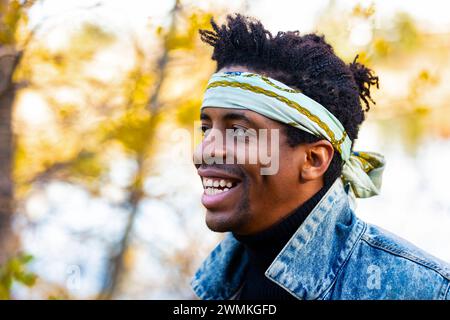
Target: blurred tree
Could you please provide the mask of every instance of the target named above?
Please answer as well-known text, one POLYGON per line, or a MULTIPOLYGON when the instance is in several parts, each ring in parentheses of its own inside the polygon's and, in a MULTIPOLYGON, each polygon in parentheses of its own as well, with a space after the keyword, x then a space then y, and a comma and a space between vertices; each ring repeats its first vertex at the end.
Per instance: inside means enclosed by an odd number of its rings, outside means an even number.
POLYGON ((23 29, 27 24, 29 8, 33 5, 34 1, 2 0, 0 3, 0 265, 13 255, 18 248, 17 240, 14 236, 11 224, 13 213, 15 209, 14 198, 14 186, 12 174, 14 149, 14 140, 12 126, 13 107, 19 83, 14 80, 14 74, 20 63, 30 35, 23 35, 23 29))
MULTIPOLYGON (((104 243, 110 250, 105 272, 105 282, 99 298, 115 298, 122 290, 122 284, 132 266, 132 243, 134 223, 142 200, 149 197, 144 190, 144 181, 155 172, 151 163, 160 145, 157 136, 160 123, 174 120, 191 129, 193 119, 197 120, 202 91, 213 64, 205 64, 210 53, 200 43, 197 30, 208 26, 211 15, 196 8, 182 5, 177 0, 170 14, 171 22, 167 28, 156 27, 154 43, 147 48, 139 39, 132 37, 133 66, 124 74, 119 74, 112 80, 91 72, 99 53, 115 41, 115 37, 97 25, 89 23, 82 25, 76 33, 71 35, 67 45, 57 49, 49 49, 43 41, 34 40, 23 55, 22 62, 16 72, 16 79, 27 83, 27 88, 21 92, 21 96, 32 94, 44 98, 52 117, 48 123, 29 130, 29 123, 16 119, 15 127, 17 132, 13 176, 16 188, 16 202, 21 206, 37 186, 41 189, 52 181, 65 181, 89 190, 93 197, 101 196, 102 188, 109 183, 108 174, 117 153, 137 164, 131 180, 124 190, 126 197, 119 206, 126 212, 127 219, 122 234, 117 235, 118 240, 109 239, 104 243)), ((48 293, 51 297, 70 296, 56 287, 57 294, 48 293)), ((47 292, 47 285, 41 281, 37 283, 47 292)), ((184 261, 192 261, 186 251, 184 261)), ((173 264, 173 260, 167 259, 167 263, 173 264)))
POLYGON ((87 185, 98 185, 97 180, 104 168, 100 160, 102 155, 96 147, 94 139, 82 139, 82 135, 89 136, 95 126, 95 112, 106 112, 101 110, 102 100, 108 99, 100 94, 107 85, 81 71, 92 61, 98 51, 114 41, 115 37, 95 24, 86 23, 72 36, 68 47, 51 51, 35 34, 43 24, 39 24, 33 29, 28 28, 28 13, 35 1, 12 1, 0 1, 0 265, 4 273, 1 297, 10 297, 11 281, 24 279, 17 278, 11 268, 23 262, 24 268, 30 259, 23 260, 18 253, 21 249, 18 236, 14 234, 12 227, 14 215, 18 208, 23 207, 28 191, 33 184, 45 182, 58 177, 64 180, 77 181, 88 181, 87 185), (29 123, 23 123, 14 117, 16 100, 24 95, 36 92, 46 99, 49 106, 53 108, 55 119, 51 126, 38 130, 29 130, 29 123), (62 102, 58 97, 58 89, 63 90, 70 88, 78 93, 80 97, 90 101, 77 104, 62 102), (90 112, 82 108, 90 103, 99 108, 89 108, 90 112), (94 104, 92 96, 97 98, 94 104))
MULTIPOLYGON (((159 52, 159 56, 149 64, 149 57, 139 45, 135 44, 135 51, 136 57, 135 68, 131 70, 123 85, 127 102, 125 111, 118 121, 110 124, 106 130, 108 137, 114 139, 120 143, 129 157, 132 157, 137 165, 133 180, 128 187, 128 196, 124 204, 129 210, 126 227, 117 247, 111 251, 108 269, 108 273, 100 298, 109 299, 116 297, 121 291, 121 286, 131 268, 130 259, 132 249, 131 242, 135 220, 142 200, 150 197, 144 193, 144 181, 150 175, 155 173, 152 167, 153 159, 159 143, 156 143, 158 128, 162 120, 169 121, 175 120, 184 125, 192 127, 193 120, 198 120, 201 91, 207 80, 207 76, 211 65, 202 64, 202 58, 206 58, 207 52, 200 48, 197 33, 199 28, 203 28, 208 25, 211 14, 200 11, 196 8, 183 7, 180 1, 175 1, 174 6, 170 12, 170 23, 167 29, 159 27, 155 30, 160 40, 160 48, 151 47, 153 52, 159 52), (185 86, 180 92, 173 92, 173 88, 185 86)), ((176 268, 172 263, 170 268, 176 268)))
POLYGON ((34 285, 36 279, 36 275, 27 271, 26 266, 32 259, 32 257, 28 255, 19 255, 8 260, 4 265, 0 266, 0 300, 11 299, 11 289, 14 282, 17 282, 25 285, 29 287, 34 285))

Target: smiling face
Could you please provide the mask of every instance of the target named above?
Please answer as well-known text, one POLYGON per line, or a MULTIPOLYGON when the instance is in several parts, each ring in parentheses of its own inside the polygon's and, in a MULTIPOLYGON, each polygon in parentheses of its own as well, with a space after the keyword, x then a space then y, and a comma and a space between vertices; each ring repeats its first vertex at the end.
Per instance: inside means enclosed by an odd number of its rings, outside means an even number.
MULTIPOLYGON (((201 114, 202 131, 205 132, 203 140, 194 153, 194 160, 202 159, 201 164, 196 165, 204 187, 202 203, 206 208, 206 224, 212 231, 223 232, 230 231, 240 234, 251 234, 264 230, 279 221, 311 197, 323 186, 322 177, 333 155, 332 144, 324 140, 310 144, 303 144, 293 147, 289 146, 282 124, 250 110, 210 107, 204 107, 201 114), (252 139, 246 138, 236 143, 225 143, 226 139, 217 139, 217 132, 224 138, 231 131, 238 136, 252 136, 255 132, 255 139, 261 143, 260 129, 267 129, 267 140, 268 150, 276 143, 276 152, 270 155, 273 161, 278 161, 278 169, 275 174, 262 175, 261 170, 269 165, 260 158, 260 143, 252 143, 252 139), (222 159, 224 164, 218 164, 217 159, 222 159), (238 159, 244 154, 244 161, 238 159), (210 163, 213 157, 217 163, 210 163)), ((248 71, 242 67, 221 69, 221 71, 248 71)))

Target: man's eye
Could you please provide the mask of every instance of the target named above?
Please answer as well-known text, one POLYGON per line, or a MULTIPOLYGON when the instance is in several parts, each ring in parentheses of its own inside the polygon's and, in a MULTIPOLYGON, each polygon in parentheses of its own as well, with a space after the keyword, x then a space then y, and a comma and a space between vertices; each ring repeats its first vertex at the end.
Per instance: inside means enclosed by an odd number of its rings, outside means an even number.
POLYGON ((245 136, 247 130, 241 127, 233 127, 234 133, 237 136, 245 136))
POLYGON ((203 135, 206 135, 211 128, 210 127, 206 125, 202 125, 200 128, 203 135))

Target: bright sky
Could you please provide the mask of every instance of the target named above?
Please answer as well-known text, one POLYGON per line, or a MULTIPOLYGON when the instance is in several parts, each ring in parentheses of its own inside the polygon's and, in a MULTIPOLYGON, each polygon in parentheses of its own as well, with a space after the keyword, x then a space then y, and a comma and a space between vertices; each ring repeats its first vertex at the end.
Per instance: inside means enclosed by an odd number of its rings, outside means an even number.
MULTIPOLYGON (((247 0, 247 5, 243 6, 244 0, 227 0, 203 1, 183 0, 183 4, 198 7, 207 11, 213 11, 219 8, 227 8, 228 13, 244 12, 261 20, 267 29, 274 33, 278 31, 297 30, 304 32, 315 31, 315 22, 326 7, 333 3, 340 7, 350 10, 358 3, 368 7, 373 2, 376 8, 375 23, 379 25, 386 22, 398 11, 404 11, 414 17, 421 28, 433 32, 448 32, 450 28, 450 20, 446 10, 450 4, 444 0, 412 0, 408 1, 400 0, 381 1, 355 0, 317 0, 313 1, 297 0, 247 0)), ((126 41, 130 39, 130 34, 136 34, 139 38, 151 40, 146 32, 146 27, 150 25, 165 25, 169 22, 167 18, 169 11, 173 5, 173 0, 155 1, 130 0, 126 1, 118 0, 42 0, 33 7, 30 19, 32 26, 41 22, 45 21, 42 33, 46 35, 46 40, 50 48, 58 47, 66 43, 68 31, 73 31, 81 26, 81 22, 87 20, 102 24, 126 41)), ((354 26, 349 40, 355 45, 364 45, 371 40, 371 32, 368 25, 361 23, 354 26)), ((343 21, 343 26, 348 28, 347 21, 343 21)))
POLYGON ((333 2, 340 6, 347 8, 353 8, 357 3, 367 6, 374 2, 376 10, 376 16, 382 18, 387 18, 393 15, 397 11, 402 11, 407 12, 419 21, 431 28, 446 29, 450 28, 450 21, 447 10, 450 6, 450 2, 443 0, 411 0, 407 1, 403 0, 377 0, 373 1, 361 0, 317 0, 313 1, 297 0, 279 0, 275 2, 270 0, 259 0, 255 1, 248 1, 251 5, 251 14, 254 14, 261 18, 266 25, 271 29, 278 30, 300 29, 305 31, 310 30, 314 27, 314 20, 319 13, 328 5, 333 2))
MULTIPOLYGON (((156 22, 163 20, 168 11, 172 7, 173 1, 111 0, 67 0, 63 1, 57 0, 44 0, 37 5, 33 11, 32 23, 39 21, 44 17, 58 16, 66 22, 75 16, 89 19, 93 17, 102 18, 98 21, 114 26, 128 26, 132 28, 141 27, 149 22, 149 16, 156 22)), ((281 30, 298 29, 307 31, 313 28, 315 18, 332 0, 301 1, 297 0, 279 0, 275 2, 271 0, 248 0, 248 14, 261 18, 263 22, 268 28, 276 31, 281 30)), ((397 11, 406 11, 426 26, 440 30, 448 30, 450 23, 448 15, 449 2, 444 0, 388 0, 363 1, 353 0, 334 0, 340 6, 350 8, 359 3, 365 6, 374 3, 376 8, 378 17, 389 17, 397 11)), ((240 9, 242 1, 233 0, 197 1, 190 0, 183 3, 192 3, 203 8, 227 6, 233 12, 240 9)))

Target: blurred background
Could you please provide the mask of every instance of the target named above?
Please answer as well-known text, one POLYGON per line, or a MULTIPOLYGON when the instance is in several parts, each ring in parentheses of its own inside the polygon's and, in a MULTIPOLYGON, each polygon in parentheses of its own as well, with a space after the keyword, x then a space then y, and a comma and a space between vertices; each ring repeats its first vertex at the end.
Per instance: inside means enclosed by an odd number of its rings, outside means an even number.
POLYGON ((251 0, 231 1, 48 0, 38 1, 0 0, 0 299, 194 299, 188 283, 195 270, 222 236, 206 229, 200 198, 202 187, 190 158, 194 120, 198 119, 203 90, 216 65, 210 59, 213 49, 199 40, 198 28, 208 28, 211 16, 221 24, 227 14, 238 12, 258 18, 272 32, 294 30, 323 33, 341 58, 350 63, 358 53, 361 61, 376 71, 380 78, 380 90, 373 93, 376 104, 369 112, 355 149, 381 152, 387 157, 387 163, 381 196, 358 201, 357 214, 363 219, 396 233, 443 260, 450 262, 450 97, 450 21, 447 1, 358 1, 348 0, 286 1, 251 0))

